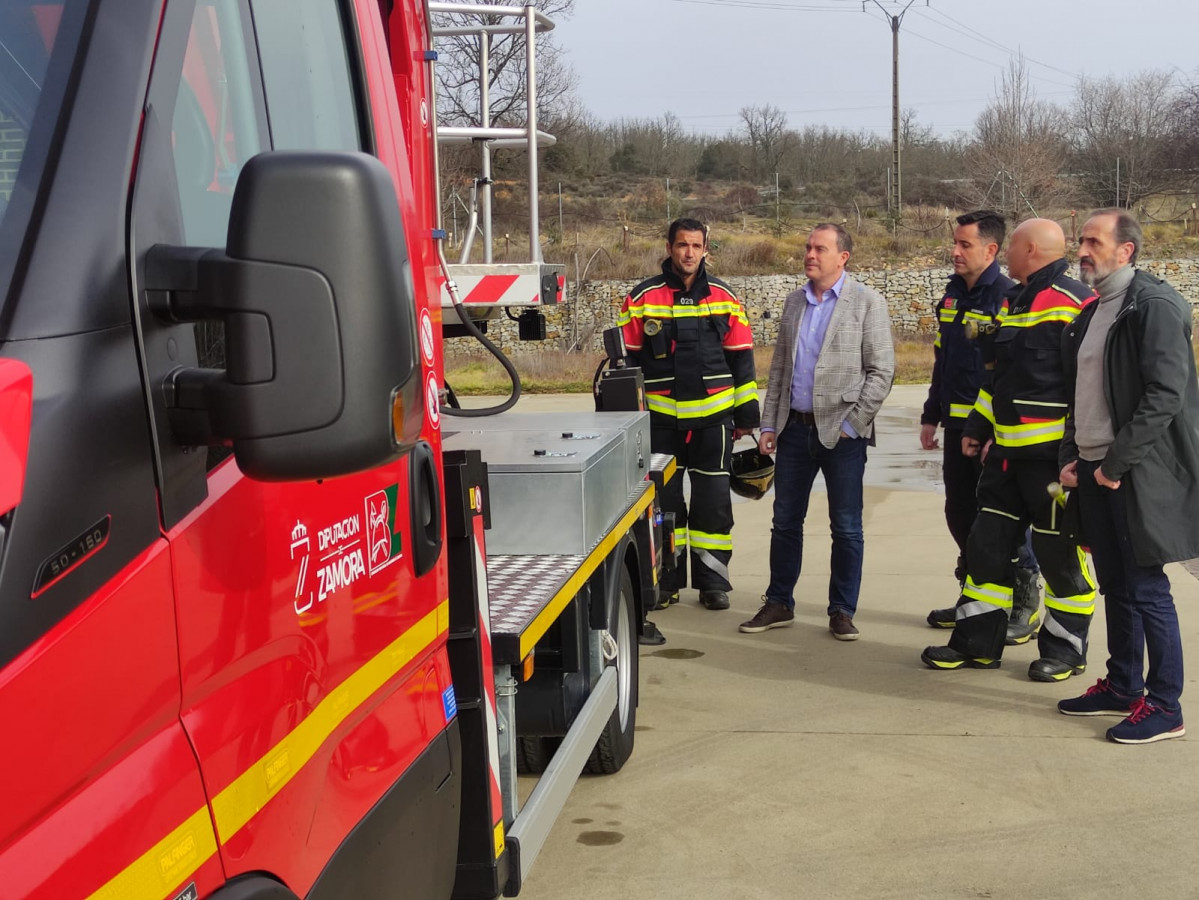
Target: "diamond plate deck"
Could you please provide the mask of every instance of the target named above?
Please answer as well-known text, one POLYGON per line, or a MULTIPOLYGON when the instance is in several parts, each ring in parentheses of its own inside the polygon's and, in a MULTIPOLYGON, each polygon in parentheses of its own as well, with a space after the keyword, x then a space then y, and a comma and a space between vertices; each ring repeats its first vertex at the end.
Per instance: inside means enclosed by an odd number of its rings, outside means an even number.
MULTIPOLYGON (((578 590, 577 586, 590 577, 606 557, 612 537, 624 534, 652 501, 652 484, 647 481, 631 492, 625 510, 605 536, 585 555, 488 555, 487 560, 487 579, 494 660, 500 664, 519 664, 523 656, 521 645, 530 627, 537 623, 540 637, 578 590)), ((667 455, 664 460, 674 460, 667 455)))

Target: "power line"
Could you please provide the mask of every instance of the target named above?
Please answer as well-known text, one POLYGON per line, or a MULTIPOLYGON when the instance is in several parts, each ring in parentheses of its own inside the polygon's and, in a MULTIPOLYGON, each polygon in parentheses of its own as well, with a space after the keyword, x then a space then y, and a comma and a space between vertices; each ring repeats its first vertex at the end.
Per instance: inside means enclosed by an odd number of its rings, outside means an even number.
MULTIPOLYGON (((933 11, 944 18, 970 32, 986 42, 1012 55, 1017 55, 1017 52, 988 36, 974 29, 937 8, 929 6, 933 11)), ((1080 73, 1065 70, 1029 57, 1025 55, 1024 58, 1030 62, 1059 73, 1075 78, 1080 77, 1080 73)))
MULTIPOLYGON (((893 77, 892 104, 892 140, 893 174, 890 186, 891 213, 894 224, 898 226, 901 207, 901 150, 899 128, 900 113, 899 94, 899 33, 902 20, 915 1, 910 0, 897 15, 890 15, 878 0, 870 0, 888 17, 892 35, 892 73, 893 77)), ((862 11, 866 11, 867 0, 862 0, 862 11)))

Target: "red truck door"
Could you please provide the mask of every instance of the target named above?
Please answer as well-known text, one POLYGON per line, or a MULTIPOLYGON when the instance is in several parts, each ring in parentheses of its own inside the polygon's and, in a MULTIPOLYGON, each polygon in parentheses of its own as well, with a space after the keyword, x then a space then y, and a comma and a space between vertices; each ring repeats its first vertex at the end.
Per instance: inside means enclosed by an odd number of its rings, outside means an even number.
MULTIPOLYGON (((169 548, 161 533, 124 260, 128 176, 160 5, 138 0, 111 2, 8 0, 0 4, 0 145, 0 357, 18 358, 32 374, 32 415, 22 424, 6 413, 0 421, 4 442, 29 448, 19 496, 8 490, 0 518, 0 894, 6 898, 175 897, 192 885, 219 885, 221 874, 205 794, 188 740, 179 723, 179 676, 169 548)), ((6 481, 21 474, 5 453, 6 481)))
MULTIPOLYGON (((380 896, 396 887, 370 855, 382 850, 392 859, 418 859, 405 879, 418 896, 435 896, 453 875, 457 807, 452 788, 456 751, 455 703, 445 649, 448 622, 436 453, 427 442, 399 462, 351 476, 296 483, 253 482, 219 452, 181 445, 160 386, 175 365, 221 367, 227 348, 219 326, 168 324, 154 314, 155 292, 137 289, 137 302, 164 526, 170 544, 182 685, 181 719, 200 763, 227 878, 250 872, 269 872, 300 896, 380 896), (442 846, 411 848, 391 835, 419 808, 420 823, 442 846), (378 812, 389 800, 403 811, 378 812)), ((200 0, 168 4, 150 85, 132 205, 133 284, 145 283, 144 255, 155 244, 223 248, 238 171, 252 155, 274 149, 376 151, 359 28, 350 5, 317 0, 200 0)))

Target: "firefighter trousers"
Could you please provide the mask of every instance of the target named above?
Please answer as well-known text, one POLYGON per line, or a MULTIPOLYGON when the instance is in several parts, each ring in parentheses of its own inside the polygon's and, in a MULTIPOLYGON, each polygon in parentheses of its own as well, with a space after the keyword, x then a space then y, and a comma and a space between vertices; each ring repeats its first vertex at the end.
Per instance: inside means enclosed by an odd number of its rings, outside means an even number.
MULTIPOLYGON (((943 477, 945 496, 945 516, 948 529, 958 548, 962 571, 954 574, 960 581, 965 577, 964 563, 966 559, 969 533, 978 513, 977 489, 983 466, 977 458, 965 456, 961 451, 962 429, 946 427, 943 436, 943 477)), ((1031 533, 1028 533, 1018 552, 1018 567, 1037 571, 1038 564, 1031 546, 1031 533)))
POLYGON ((688 560, 691 568, 691 586, 699 590, 730 591, 729 564, 731 558, 733 518, 729 484, 729 469, 732 447, 732 430, 723 424, 687 431, 651 427, 651 447, 654 452, 672 454, 677 459, 678 473, 664 486, 663 511, 675 514, 675 546, 681 550, 677 568, 664 574, 661 590, 669 594, 688 586, 688 560), (690 483, 690 501, 685 498, 682 475, 685 469, 690 483))
POLYGON ((1096 591, 1083 551, 1060 533, 1057 523, 1062 510, 1047 493, 1047 486, 1058 478, 1055 460, 1005 460, 988 457, 978 484, 978 514, 970 531, 967 548, 967 577, 957 607, 955 627, 948 646, 972 658, 999 659, 1002 655, 1008 618, 1012 605, 1016 556, 1026 528, 1031 525, 1033 546, 1046 586, 1045 598, 1046 618, 1038 638, 1040 657, 1076 666, 1085 664, 1088 628, 1094 611, 1096 591))

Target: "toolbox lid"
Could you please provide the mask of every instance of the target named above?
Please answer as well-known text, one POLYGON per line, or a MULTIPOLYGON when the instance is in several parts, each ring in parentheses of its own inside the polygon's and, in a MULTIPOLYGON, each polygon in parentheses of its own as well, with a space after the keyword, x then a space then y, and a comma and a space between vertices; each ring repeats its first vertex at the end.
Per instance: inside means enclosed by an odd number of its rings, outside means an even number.
POLYGON ((623 430, 578 429, 580 430, 485 432, 464 431, 445 436, 443 446, 444 450, 465 449, 478 449, 491 473, 577 473, 586 471, 594 462, 621 445, 626 437, 623 430))

